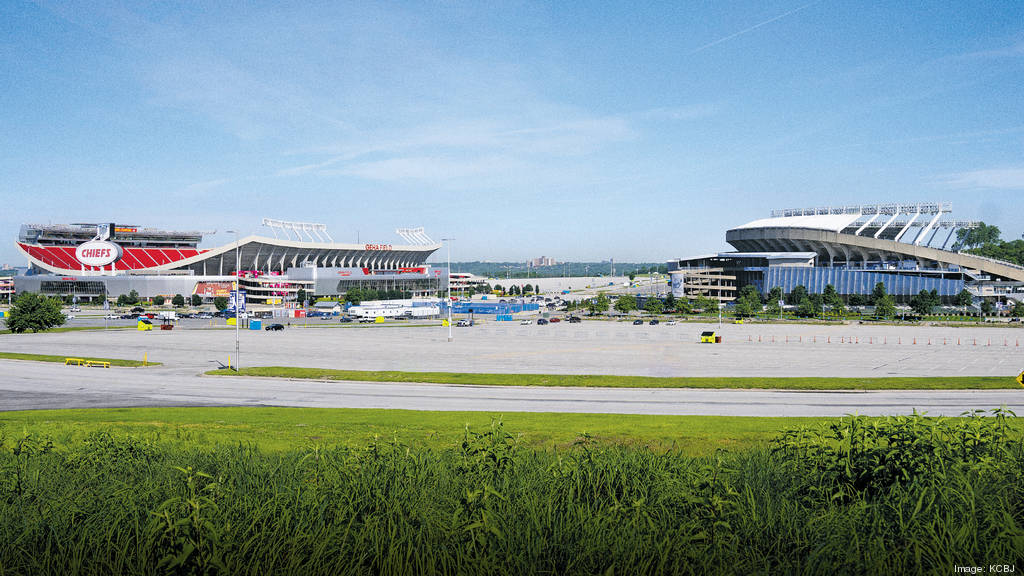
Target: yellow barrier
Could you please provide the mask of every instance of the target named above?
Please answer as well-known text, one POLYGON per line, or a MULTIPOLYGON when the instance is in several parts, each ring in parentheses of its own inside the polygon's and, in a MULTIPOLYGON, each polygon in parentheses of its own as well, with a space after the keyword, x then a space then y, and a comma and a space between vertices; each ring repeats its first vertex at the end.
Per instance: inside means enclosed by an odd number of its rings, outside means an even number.
POLYGON ((110 361, 101 361, 91 360, 85 362, 85 367, 99 367, 110 368, 110 361))
POLYGON ((65 365, 81 365, 85 364, 85 360, 84 359, 76 358, 66 358, 65 363, 65 365))

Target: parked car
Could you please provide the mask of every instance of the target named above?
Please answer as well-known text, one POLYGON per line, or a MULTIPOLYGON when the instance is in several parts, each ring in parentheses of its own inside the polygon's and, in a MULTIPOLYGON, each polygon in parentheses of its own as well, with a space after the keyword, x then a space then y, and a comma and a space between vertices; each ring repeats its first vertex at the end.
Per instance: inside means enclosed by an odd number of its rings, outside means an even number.
POLYGON ((561 319, 557 317, 552 317, 554 318, 550 318, 549 322, 553 323, 557 323, 561 321, 561 319))
POLYGON ((571 317, 568 317, 568 321, 571 323, 581 323, 581 318, 573 316, 569 316, 571 317))
POLYGON ((120 319, 121 317, 120 315, 116 314, 106 314, 104 318, 108 320, 116 319, 120 319))
POLYGON ((283 331, 285 327, 281 324, 277 323, 278 324, 273 324, 267 325, 264 329, 267 331, 283 331))
POLYGON ((474 325, 474 321, 470 319, 461 319, 457 321, 456 326, 461 327, 467 327, 472 326, 474 325))
POLYGON ((633 321, 633 325, 642 325, 644 324, 643 320, 639 319, 633 321))
POLYGON ((130 311, 134 313, 141 313, 145 311, 144 308, 137 306, 135 307, 133 307, 130 311))
POLYGON ((659 324, 659 320, 657 319, 652 319, 649 323, 649 325, 657 325, 659 324))
POLYGON ((545 325, 549 323, 548 320, 541 318, 537 320, 537 325, 545 325))
POLYGON ((674 321, 669 321, 665 324, 672 326, 677 324, 677 322, 673 320, 674 321))
POLYGON ((520 325, 532 325, 533 321, 529 319, 525 319, 520 322, 520 325))
POLYGON ((345 316, 347 317, 341 317, 339 320, 340 323, 349 323, 353 322, 353 317, 349 317, 345 316))

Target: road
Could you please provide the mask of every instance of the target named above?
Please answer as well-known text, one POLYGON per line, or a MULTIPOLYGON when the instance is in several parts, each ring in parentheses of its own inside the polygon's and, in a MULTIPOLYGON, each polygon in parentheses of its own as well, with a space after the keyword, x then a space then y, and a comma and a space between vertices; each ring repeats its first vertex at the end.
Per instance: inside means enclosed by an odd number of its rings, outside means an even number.
MULTIPOLYGON (((282 332, 240 331, 241 365, 318 367, 359 370, 390 370, 491 373, 606 374, 664 376, 837 376, 856 377, 905 376, 1016 376, 1024 367, 1024 330, 1017 328, 839 325, 714 325, 688 324, 651 326, 597 321, 543 326, 494 323, 455 329, 453 342, 447 342, 448 328, 344 326, 310 321, 311 329, 292 326, 282 332), (703 330, 719 330, 722 344, 697 344, 703 330)), ((1003 405, 1024 414, 1024 389, 1000 391, 832 392, 497 387, 349 382, 320 382, 201 376, 234 356, 235 330, 194 328, 168 331, 98 331, 0 336, 0 349, 11 352, 138 359, 145 357, 163 366, 105 369, 0 360, 0 409, 11 410, 84 407, 246 405, 397 408, 401 409, 740 415, 745 416, 816 416, 907 413, 914 409, 947 415, 1003 405)))

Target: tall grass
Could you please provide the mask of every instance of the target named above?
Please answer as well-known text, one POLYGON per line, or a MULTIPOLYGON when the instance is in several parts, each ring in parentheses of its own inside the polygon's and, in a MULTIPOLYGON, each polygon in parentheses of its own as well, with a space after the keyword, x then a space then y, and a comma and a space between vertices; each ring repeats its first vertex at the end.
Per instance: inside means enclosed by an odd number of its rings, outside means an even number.
POLYGON ((1001 411, 993 417, 946 421, 915 415, 876 423, 855 417, 829 427, 781 432, 773 448, 694 458, 673 450, 655 451, 603 445, 583 434, 569 450, 539 451, 526 447, 498 421, 479 430, 466 427, 458 444, 445 449, 412 449, 394 439, 379 439, 359 448, 313 445, 287 453, 267 454, 247 445, 192 450, 128 435, 94 434, 79 445, 58 450, 28 433, 2 438, 0 497, 0 574, 655 574, 951 574, 955 565, 1024 564, 1024 498, 1021 437, 1004 423, 1010 415, 1001 411))

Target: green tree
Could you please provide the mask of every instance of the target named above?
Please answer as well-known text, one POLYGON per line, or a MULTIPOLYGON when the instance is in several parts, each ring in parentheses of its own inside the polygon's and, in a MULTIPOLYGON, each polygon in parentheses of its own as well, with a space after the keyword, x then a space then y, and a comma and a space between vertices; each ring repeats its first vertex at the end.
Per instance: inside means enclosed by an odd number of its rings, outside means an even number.
POLYGON ((666 295, 665 302, 665 306, 667 310, 674 310, 676 307, 676 299, 673 293, 670 290, 666 295))
POLYGON ((762 311, 763 307, 761 296, 754 285, 745 285, 739 292, 739 296, 736 302, 735 313, 738 316, 746 317, 758 314, 762 311))
POLYGON ((156 295, 152 300, 154 304, 155 305, 160 306, 164 305, 165 301, 165 300, 164 296, 160 295, 156 295))
POLYGON ((976 248, 985 244, 992 243, 998 243, 1000 240, 1000 231, 998 227, 986 225, 983 221, 975 228, 962 228, 957 230, 957 247, 976 248))
POLYGON ((766 303, 770 305, 773 303, 777 304, 784 299, 783 289, 777 286, 770 289, 766 298, 766 303))
POLYGON ((353 305, 359 305, 363 298, 362 291, 358 288, 351 288, 346 291, 344 301, 350 303, 353 305))
POLYGON ((139 295, 137 291, 133 289, 129 293, 127 297, 127 304, 133 306, 139 303, 140 299, 139 295))
POLYGON ((619 296, 615 304, 615 310, 616 310, 622 313, 628 313, 634 310, 637 310, 637 301, 634 295, 626 294, 619 296))
POLYGON ((664 308, 664 304, 661 299, 657 298, 647 298, 645 304, 644 308, 646 312, 653 315, 660 314, 664 308))
POLYGON ((172 305, 176 307, 180 307, 185 305, 185 300, 184 296, 180 294, 176 294, 172 299, 172 305))
POLYGON ((526 295, 533 293, 533 286, 530 284, 526 284, 523 288, 523 294, 526 295))
POLYGON ((1024 301, 1016 301, 1013 307, 1010 312, 1010 316, 1015 317, 1020 317, 1024 316, 1024 301))
POLYGON ((803 285, 796 285, 793 289, 785 298, 785 302, 790 305, 797 305, 801 303, 803 299, 808 297, 808 293, 806 289, 803 285))
POLYGON ((692 305, 690 301, 684 297, 680 299, 676 300, 675 309, 682 315, 692 314, 692 305))
POLYGON ((660 265, 657 270, 659 274, 667 274, 669 270, 667 265, 660 265))
POLYGON ((307 293, 303 288, 299 288, 296 293, 296 302, 300 305, 304 305, 307 299, 307 293))
POLYGON ((807 318, 815 316, 820 312, 814 301, 809 297, 804 297, 799 303, 797 311, 797 316, 807 318))
POLYGON ((777 317, 781 316, 782 312, 782 308, 779 303, 779 300, 770 300, 767 305, 765 311, 768 315, 773 317, 777 317))
POLYGON ((966 289, 962 289, 953 299, 953 305, 958 306, 966 307, 971 305, 973 301, 973 297, 970 291, 966 289))
POLYGON ((591 298, 588 304, 588 309, 591 315, 600 314, 607 312, 610 306, 610 302, 607 296, 602 291, 596 298, 591 298))
POLYGON ((118 296, 116 303, 116 307, 117 306, 121 307, 130 305, 131 303, 128 296, 124 294, 118 296))
POLYGON ((202 297, 197 294, 193 294, 190 298, 190 303, 193 307, 202 305, 202 297))
POLYGON ((887 318, 895 317, 896 314, 895 303, 893 296, 888 294, 884 294, 875 302, 875 315, 880 317, 887 318))
POLYGON ((228 306, 228 298, 224 296, 216 296, 213 303, 215 308, 219 311, 224 311, 228 306))
POLYGON ((632 272, 631 271, 628 275, 629 281, 631 282, 635 280, 636 274, 632 272))
POLYGON ((717 314, 719 306, 719 302, 717 299, 713 299, 702 294, 700 294, 694 301, 693 309, 701 309, 703 314, 714 313, 712 314, 717 314))
POLYGON ((67 317, 61 312, 62 303, 60 299, 49 298, 33 292, 22 292, 12 303, 7 316, 4 321, 7 328, 14 333, 23 333, 28 330, 35 332, 43 331, 63 325, 67 321, 67 317))
POLYGON ((980 304, 981 310, 983 314, 990 314, 995 309, 991 301, 987 299, 983 299, 980 304))
POLYGON ((884 282, 879 281, 875 286, 872 292, 870 299, 870 303, 876 306, 880 299, 887 295, 887 291, 884 282))
POLYGON ((374 301, 379 299, 380 297, 377 290, 372 289, 365 289, 362 294, 363 298, 363 301, 374 301))

